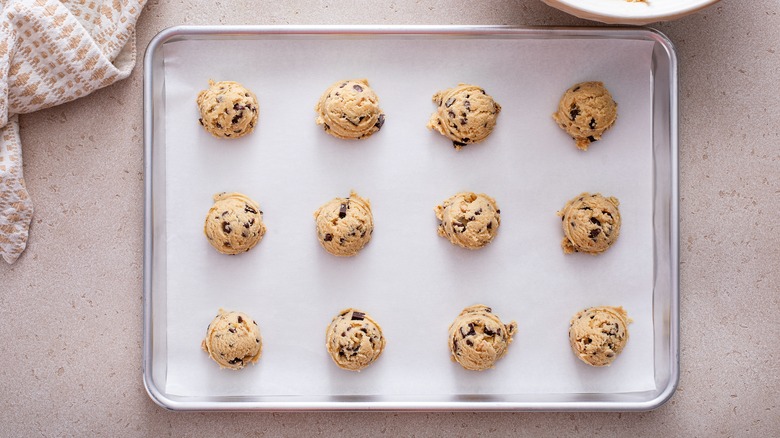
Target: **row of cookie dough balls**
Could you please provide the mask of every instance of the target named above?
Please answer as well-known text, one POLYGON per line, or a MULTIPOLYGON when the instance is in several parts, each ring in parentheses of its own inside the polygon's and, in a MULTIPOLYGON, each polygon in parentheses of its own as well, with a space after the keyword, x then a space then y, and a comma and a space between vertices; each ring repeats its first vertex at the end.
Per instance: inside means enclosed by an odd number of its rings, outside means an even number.
MULTIPOLYGON (((437 108, 426 125, 451 140, 455 149, 484 140, 491 134, 496 124, 501 107, 482 87, 468 83, 437 92, 431 97, 437 108)), ((385 115, 379 106, 379 98, 365 78, 335 82, 323 93, 315 107, 317 124, 323 126, 326 133, 341 139, 363 139, 379 131, 385 123, 385 115)), ((617 115, 617 105, 603 83, 594 81, 575 84, 565 92, 553 117, 560 127, 574 139, 578 148, 586 151, 590 143, 599 140, 605 131, 614 125, 617 115)), ((253 131, 259 116, 259 108, 256 95, 239 83, 231 81, 209 82, 209 88, 200 92, 196 100, 201 116, 199 121, 206 131, 219 138, 240 138, 253 131)))
MULTIPOLYGON (((517 322, 503 323, 490 307, 481 304, 465 308, 449 326, 448 343, 452 361, 459 363, 464 369, 479 371, 492 368, 498 360, 504 356, 517 330, 517 322)), ((602 306, 585 309, 574 315, 570 322, 569 333, 570 346, 577 357, 587 364, 598 367, 610 365, 623 350, 628 340, 628 325, 631 321, 623 307, 602 306)), ((334 363, 344 370, 359 371, 379 359, 386 345, 386 340, 378 323, 365 312, 352 308, 338 312, 326 329, 326 348, 334 363)), ((208 326, 206 336, 200 347, 222 368, 238 370, 250 363, 257 363, 262 354, 262 339, 258 323, 244 312, 219 310, 218 314, 208 326)))
MULTIPOLYGON (((565 203, 564 208, 557 213, 561 217, 564 236, 562 246, 565 253, 581 252, 593 254, 599 254, 607 250, 616 240, 619 235, 621 222, 618 199, 597 194, 583 193, 565 203)), ((218 251, 225 254, 237 254, 248 251, 261 241, 266 231, 262 211, 257 202, 240 193, 221 193, 214 196, 214 204, 207 213, 204 228, 204 232, 210 244, 218 251)), ((493 198, 485 194, 462 192, 450 197, 434 209, 438 222, 438 234, 458 246, 472 250, 484 247, 494 239, 501 223, 500 218, 501 211, 493 198)), ((370 202, 353 191, 348 198, 335 198, 325 203, 314 212, 318 240, 326 251, 336 256, 355 256, 370 240, 374 229, 374 225, 370 202)))

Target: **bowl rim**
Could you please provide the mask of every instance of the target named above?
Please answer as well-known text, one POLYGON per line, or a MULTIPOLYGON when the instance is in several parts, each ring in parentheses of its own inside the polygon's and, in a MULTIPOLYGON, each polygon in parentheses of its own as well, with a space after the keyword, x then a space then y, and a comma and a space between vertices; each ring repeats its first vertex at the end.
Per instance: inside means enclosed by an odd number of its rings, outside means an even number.
POLYGON ((630 23, 635 22, 641 24, 668 19, 675 19, 698 11, 719 2, 721 0, 693 0, 678 9, 671 10, 667 9, 656 12, 651 8, 637 9, 637 13, 622 10, 618 11, 613 8, 608 6, 609 2, 605 2, 604 8, 592 7, 587 3, 583 4, 582 0, 541 0, 550 6, 582 18, 591 19, 603 19, 604 22, 617 23, 630 23))

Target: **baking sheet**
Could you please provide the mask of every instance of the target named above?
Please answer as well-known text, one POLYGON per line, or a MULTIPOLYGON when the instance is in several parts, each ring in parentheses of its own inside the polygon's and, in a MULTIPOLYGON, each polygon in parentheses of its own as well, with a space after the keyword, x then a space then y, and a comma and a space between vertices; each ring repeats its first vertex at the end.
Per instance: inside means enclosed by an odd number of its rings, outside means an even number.
POLYGON ((167 394, 183 396, 274 395, 415 395, 561 393, 621 393, 654 390, 652 305, 653 283, 653 182, 650 41, 594 39, 437 38, 281 36, 248 40, 186 40, 164 44, 165 75, 167 294, 167 394), (475 83, 485 88, 503 107, 495 132, 484 142, 456 152, 447 140, 424 127, 433 110, 432 93, 460 82, 475 83), (477 303, 488 304, 504 321, 515 319, 520 327, 507 355, 494 369, 479 373, 466 371, 448 360, 447 327, 463 307, 477 303), (321 92, 338 79, 368 77, 388 118, 381 132, 353 143, 332 138, 314 124, 314 106, 321 92), (584 191, 599 192, 620 198, 623 226, 617 244, 599 257, 562 254, 560 220, 554 213, 570 198, 584 191), (577 81, 603 80, 619 104, 619 122, 585 154, 550 119, 562 92, 577 81), (269 231, 260 246, 234 258, 216 253, 201 232, 213 193, 238 190, 259 201, 269 231), (590 368, 570 352, 567 335, 569 318, 578 310, 593 305, 623 305, 633 319, 628 346, 610 368, 590 368), (376 228, 371 242, 356 258, 340 259, 325 253, 316 241, 312 212, 321 204, 352 189, 371 200, 376 228), (502 209, 502 225, 494 242, 480 251, 466 251, 437 236, 433 206, 464 189, 493 195, 502 209), (215 140, 198 125, 195 97, 210 79, 239 81, 258 94, 261 116, 255 133, 234 141, 215 140), (345 307, 357 307, 371 314, 382 325, 388 344, 380 360, 359 374, 339 370, 324 349, 324 331, 332 316, 345 307), (245 311, 260 323, 265 349, 259 364, 237 372, 221 370, 200 349, 200 340, 219 307, 245 311))

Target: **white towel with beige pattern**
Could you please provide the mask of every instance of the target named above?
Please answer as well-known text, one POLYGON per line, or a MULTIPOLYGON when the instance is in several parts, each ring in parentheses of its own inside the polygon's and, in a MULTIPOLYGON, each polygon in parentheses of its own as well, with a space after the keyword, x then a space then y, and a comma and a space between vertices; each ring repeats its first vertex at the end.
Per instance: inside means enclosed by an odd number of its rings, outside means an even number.
POLYGON ((147 0, 0 0, 0 254, 7 263, 14 263, 26 247, 29 226, 33 213, 33 206, 26 189, 23 177, 21 148, 17 115, 27 113, 73 100, 127 77, 135 63, 135 23, 147 0))

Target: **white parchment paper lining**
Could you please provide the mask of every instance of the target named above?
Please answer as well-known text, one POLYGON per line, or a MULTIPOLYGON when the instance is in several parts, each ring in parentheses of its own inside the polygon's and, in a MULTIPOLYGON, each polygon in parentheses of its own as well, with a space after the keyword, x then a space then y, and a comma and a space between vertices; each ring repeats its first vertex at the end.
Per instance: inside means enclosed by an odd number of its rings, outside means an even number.
POLYGON ((372 394, 415 395, 632 392, 654 389, 652 306, 653 256, 652 241, 651 42, 615 40, 544 40, 449 38, 445 39, 273 37, 265 40, 183 41, 165 44, 165 78, 167 174, 167 392, 175 396, 372 394), (448 141, 424 126, 433 110, 432 94, 461 82, 479 84, 503 106, 495 132, 484 142, 456 152, 448 141), (504 321, 516 320, 520 329, 506 357, 492 370, 470 373, 448 359, 447 328, 463 307, 477 303, 489 304, 504 321), (381 132, 360 142, 333 139, 314 123, 314 106, 321 93, 336 80, 366 77, 379 96, 387 120, 381 132), (623 224, 618 243, 601 256, 562 254, 560 220, 555 214, 567 200, 585 190, 619 198, 623 224), (603 80, 620 106, 617 125, 587 152, 581 152, 550 118, 562 93, 575 82, 603 80), (252 252, 225 257, 211 248, 203 235, 203 222, 213 194, 223 191, 240 191, 260 202, 268 229, 265 239, 252 252), (633 319, 627 348, 610 368, 591 368, 574 357, 567 342, 569 318, 580 309, 593 305, 623 305, 633 319), (336 196, 347 196, 351 188, 371 200, 375 222, 373 241, 356 257, 344 259, 330 256, 317 244, 312 213, 319 205, 336 196), (478 252, 459 249, 437 235, 433 207, 457 191, 483 192, 495 197, 501 209, 502 226, 494 242, 478 252), (213 138, 199 126, 195 98, 209 79, 238 81, 257 93, 261 116, 255 133, 231 142, 213 138), (342 371, 332 363, 324 347, 325 327, 340 309, 354 306, 371 314, 383 327, 388 346, 379 361, 360 373, 342 371), (220 307, 245 311, 259 321, 265 348, 259 364, 237 372, 219 369, 199 347, 207 325, 220 307))

